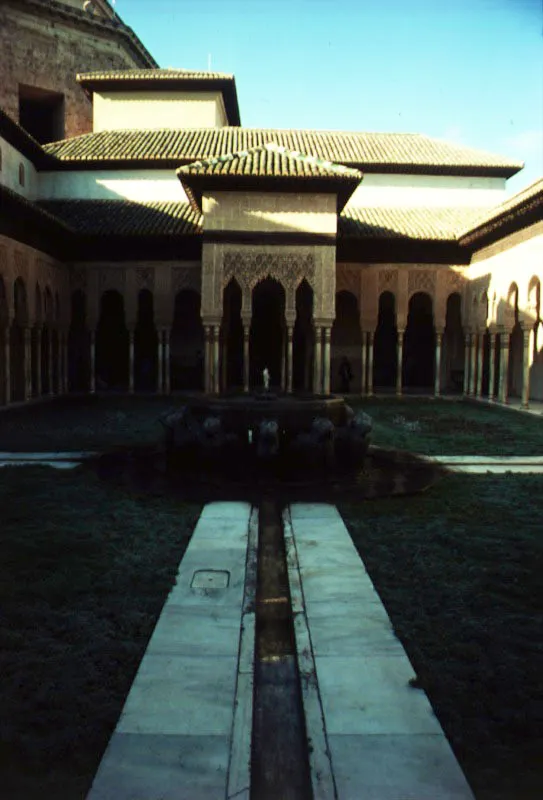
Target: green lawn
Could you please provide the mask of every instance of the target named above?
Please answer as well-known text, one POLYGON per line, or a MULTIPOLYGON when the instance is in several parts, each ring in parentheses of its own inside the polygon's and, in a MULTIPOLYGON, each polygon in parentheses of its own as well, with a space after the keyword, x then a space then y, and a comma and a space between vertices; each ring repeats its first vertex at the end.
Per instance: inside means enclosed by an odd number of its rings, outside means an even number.
POLYGON ((63 800, 81 800, 86 796, 104 749, 115 726, 150 635, 167 596, 198 515, 199 507, 165 496, 141 496, 101 482, 92 473, 81 469, 62 473, 45 467, 0 469, 0 675, 0 773, 2 777, 1 797, 7 800, 32 800, 47 797, 63 800))
POLYGON ((408 498, 374 500, 362 505, 344 504, 339 508, 420 680, 479 800, 537 800, 543 796, 543 644, 540 632, 543 615, 543 475, 453 475, 445 478, 424 494, 408 498))

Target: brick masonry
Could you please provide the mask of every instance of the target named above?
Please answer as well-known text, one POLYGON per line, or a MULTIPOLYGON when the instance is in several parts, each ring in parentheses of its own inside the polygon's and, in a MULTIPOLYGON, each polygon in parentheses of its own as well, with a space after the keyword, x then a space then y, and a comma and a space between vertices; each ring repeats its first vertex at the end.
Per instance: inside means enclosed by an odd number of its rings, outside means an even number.
POLYGON ((76 73, 84 71, 144 66, 127 48, 121 38, 116 36, 115 31, 105 29, 97 25, 95 31, 90 28, 88 21, 81 22, 64 18, 46 6, 40 15, 32 12, 31 8, 24 9, 23 4, 6 2, 0 5, 0 77, 0 106, 18 122, 18 86, 23 84, 65 94, 65 138, 90 132, 92 128, 92 104, 75 80, 76 73))

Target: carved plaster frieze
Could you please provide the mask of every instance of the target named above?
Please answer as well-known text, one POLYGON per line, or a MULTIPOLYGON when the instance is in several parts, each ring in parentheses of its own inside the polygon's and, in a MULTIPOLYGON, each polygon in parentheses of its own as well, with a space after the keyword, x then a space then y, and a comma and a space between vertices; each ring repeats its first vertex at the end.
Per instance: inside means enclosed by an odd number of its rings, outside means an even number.
POLYGON ((424 292, 433 297, 435 293, 436 283, 436 273, 432 270, 412 270, 409 272, 408 283, 408 288, 409 296, 418 292, 424 292))
POLYGON ((360 270, 356 268, 338 266, 336 273, 336 293, 342 291, 347 291, 353 294, 358 300, 360 296, 360 270))
POLYGON ((126 270, 123 268, 103 268, 99 270, 99 289, 101 293, 109 290, 116 290, 123 294, 125 286, 126 270))
POLYGON ((154 286, 154 270, 150 267, 140 267, 135 269, 135 278, 136 290, 139 291, 143 289, 147 289, 153 292, 154 286))
POLYGON ((314 258, 312 254, 280 253, 264 253, 260 252, 248 253, 227 252, 224 256, 223 287, 227 286, 231 279, 235 278, 243 289, 252 289, 260 282, 269 277, 276 280, 287 290, 295 290, 304 279, 314 288, 315 270, 314 258))
POLYGON ((174 267, 172 270, 172 286, 174 294, 182 290, 191 289, 201 294, 201 271, 199 267, 174 267))
POLYGON ((394 269, 379 270, 378 285, 378 289, 379 295, 386 291, 389 291, 396 294, 398 289, 398 271, 394 269))

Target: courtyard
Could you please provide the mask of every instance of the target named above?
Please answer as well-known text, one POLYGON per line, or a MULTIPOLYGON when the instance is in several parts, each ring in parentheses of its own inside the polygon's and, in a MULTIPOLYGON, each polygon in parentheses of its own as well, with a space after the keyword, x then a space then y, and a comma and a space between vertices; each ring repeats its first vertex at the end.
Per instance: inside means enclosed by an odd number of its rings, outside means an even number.
MULTIPOLYGON (((138 489, 100 478, 88 466, 62 473, 42 467, 21 467, 0 470, 2 521, 0 588, 3 616, 1 625, 4 723, 0 753, 6 798, 50 796, 72 800, 86 795, 163 605, 201 509, 191 496, 138 489)), ((539 530, 543 510, 542 475, 451 474, 419 496, 340 503, 339 510, 416 672, 478 800, 522 800, 541 796, 542 784, 540 719, 542 651, 538 639, 542 600, 538 583, 543 558, 539 530)), ((542 453, 543 427, 538 417, 464 401, 371 398, 355 402, 374 418, 374 444, 430 455, 465 455, 528 456, 542 453)), ((176 398, 97 396, 65 399, 0 413, 0 439, 2 451, 107 450, 155 444, 162 434, 158 418, 180 402, 176 398)))

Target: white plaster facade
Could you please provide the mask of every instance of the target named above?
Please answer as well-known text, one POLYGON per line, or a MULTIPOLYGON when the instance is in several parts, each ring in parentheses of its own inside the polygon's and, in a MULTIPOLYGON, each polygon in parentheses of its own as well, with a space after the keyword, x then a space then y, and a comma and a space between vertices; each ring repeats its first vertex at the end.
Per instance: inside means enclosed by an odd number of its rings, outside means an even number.
POLYGON ((191 91, 159 91, 151 92, 142 90, 122 92, 94 92, 93 97, 93 132, 112 130, 141 129, 217 128, 228 124, 222 94, 218 91, 199 92, 191 91))

